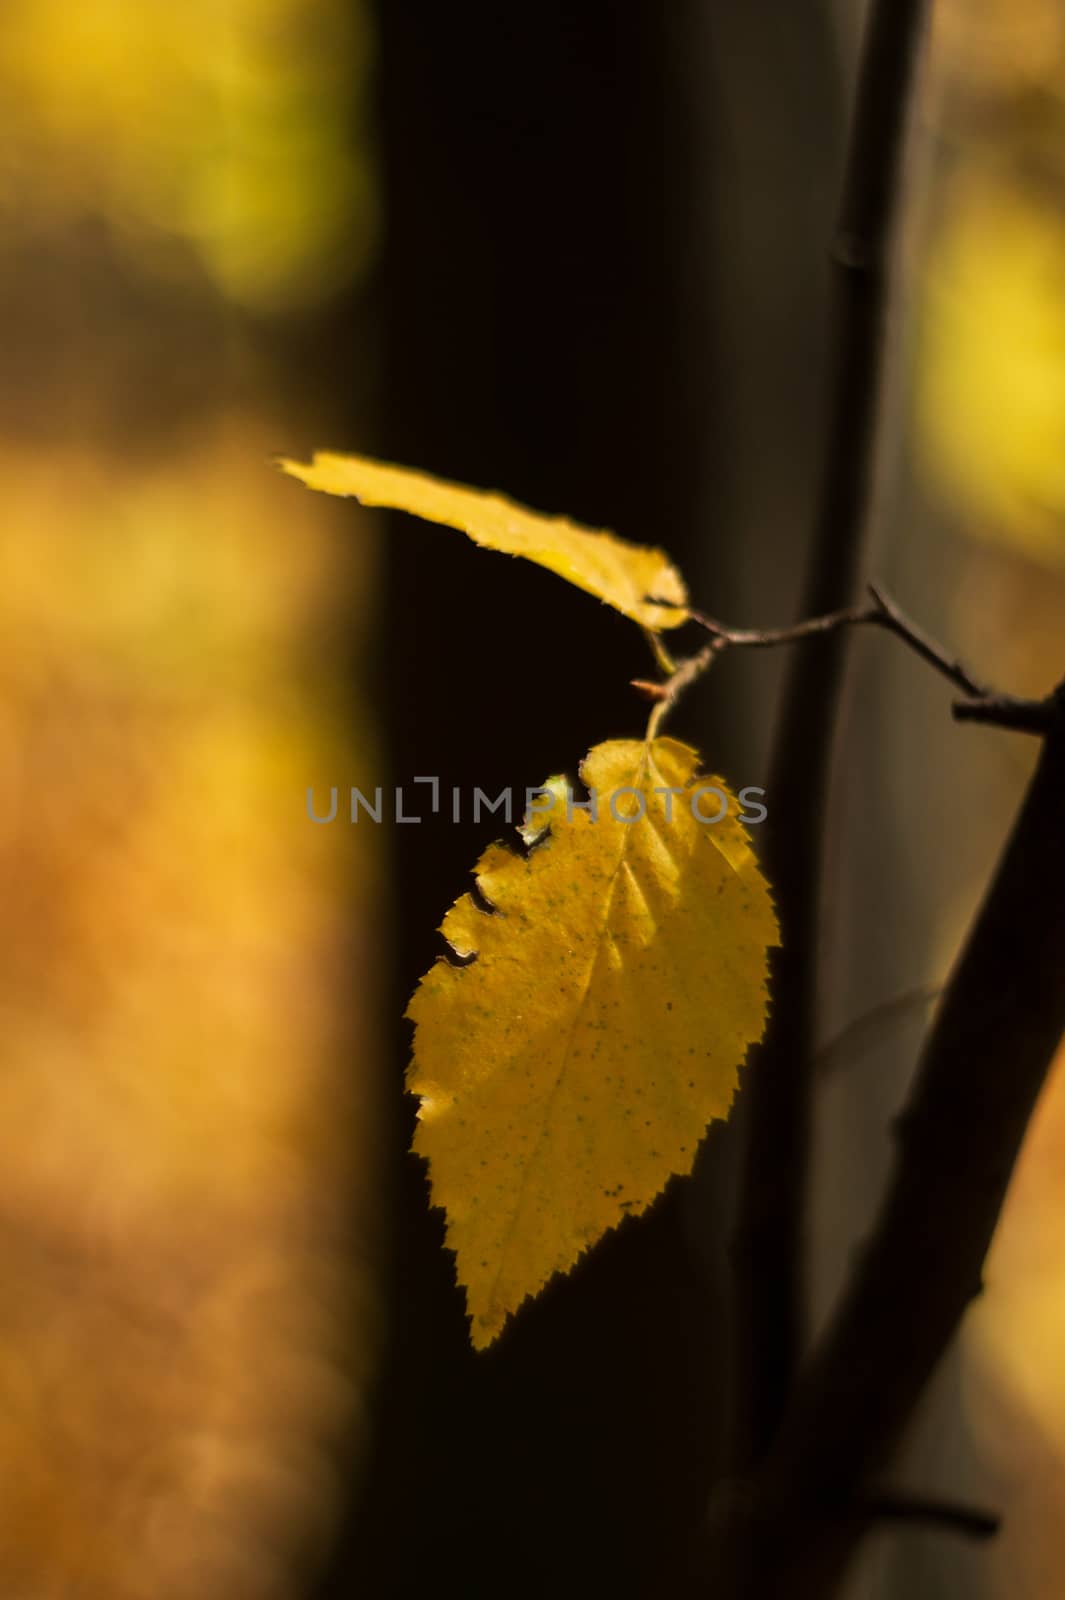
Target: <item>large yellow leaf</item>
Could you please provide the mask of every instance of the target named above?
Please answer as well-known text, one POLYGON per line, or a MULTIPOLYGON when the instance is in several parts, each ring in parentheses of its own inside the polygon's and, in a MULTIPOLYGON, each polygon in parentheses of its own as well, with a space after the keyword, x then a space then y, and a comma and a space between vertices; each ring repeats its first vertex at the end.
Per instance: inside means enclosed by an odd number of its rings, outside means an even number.
POLYGON ((629 543, 608 532, 590 529, 565 519, 533 512, 503 497, 442 480, 423 473, 358 456, 317 452, 309 465, 283 458, 280 468, 315 490, 356 498, 365 505, 389 507, 460 530, 482 547, 529 559, 552 570, 651 630, 676 627, 686 620, 687 593, 682 578, 660 549, 629 543), (648 597, 669 601, 670 605, 650 605, 648 597))
POLYGON ((429 1160, 433 1200, 447 1212, 447 1239, 466 1290, 475 1346, 490 1344, 511 1312, 625 1216, 644 1210, 672 1174, 686 1173, 709 1121, 727 1116, 745 1051, 762 1035, 766 1011, 767 947, 779 942, 775 912, 732 798, 724 821, 709 822, 722 808, 716 793, 696 793, 703 783, 729 794, 719 779, 697 779, 697 752, 665 737, 652 742, 616 741, 596 746, 580 771, 598 801, 597 819, 569 804, 571 793, 556 780, 553 805, 523 829, 528 841, 547 833, 525 857, 493 844, 477 864, 476 881, 493 914, 464 894, 447 914, 441 929, 458 956, 477 956, 467 967, 440 959, 422 980, 407 1010, 417 1027, 407 1086, 422 1099, 414 1148, 429 1160))

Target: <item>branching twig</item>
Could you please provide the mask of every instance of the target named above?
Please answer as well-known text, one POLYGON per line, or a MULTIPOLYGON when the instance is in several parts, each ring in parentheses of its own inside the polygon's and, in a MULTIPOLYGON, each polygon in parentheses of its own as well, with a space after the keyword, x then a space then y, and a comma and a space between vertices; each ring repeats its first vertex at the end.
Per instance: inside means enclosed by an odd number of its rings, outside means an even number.
POLYGON ((712 634, 720 649, 731 647, 761 648, 796 642, 834 632, 841 627, 867 625, 878 626, 892 632, 971 699, 982 702, 991 696, 992 691, 975 681, 959 662, 921 630, 881 588, 870 584, 867 589, 872 598, 871 604, 846 608, 805 620, 786 628, 746 630, 731 628, 695 610, 689 612, 690 618, 712 634))
POLYGON ((1030 1117, 1065 1027, 1065 684, 1046 703, 1052 718, 1038 766, 1004 855, 945 992, 926 1044, 906 1113, 900 1122, 896 1167, 870 1240, 794 1398, 761 1479, 750 1524, 756 1568, 749 1591, 764 1600, 822 1600, 835 1593, 861 1533, 846 1509, 884 1463, 982 1282, 983 1264, 1030 1117))
POLYGON ((657 703, 648 723, 647 739, 655 737, 663 721, 686 691, 710 667, 720 647, 713 640, 695 655, 679 663, 671 675, 663 683, 655 683, 642 680, 632 680, 635 687, 657 703))
POLYGON ((869 584, 872 604, 845 608, 779 629, 737 629, 690 608, 689 617, 711 635, 710 641, 699 653, 678 663, 664 653, 657 658, 669 675, 662 682, 633 679, 633 686, 658 703, 649 732, 651 737, 682 695, 711 665, 717 656, 732 648, 767 648, 818 638, 852 626, 879 626, 897 636, 968 698, 954 702, 953 713, 957 720, 975 721, 1043 736, 1048 731, 1054 716, 1053 697, 1040 701, 1014 697, 994 691, 975 680, 963 666, 910 619, 882 589, 869 584))
POLYGON ((985 697, 954 702, 953 709, 954 717, 960 721, 970 721, 997 726, 1009 730, 1044 736, 1048 734, 1055 715, 1054 696, 1041 700, 1018 699, 1010 696, 989 694, 985 697))
POLYGON ((882 590, 870 585, 870 591, 874 600, 874 615, 868 619, 891 630, 901 638, 920 656, 942 674, 966 695, 976 699, 984 699, 992 692, 974 680, 956 658, 952 658, 910 619, 900 609, 882 590))

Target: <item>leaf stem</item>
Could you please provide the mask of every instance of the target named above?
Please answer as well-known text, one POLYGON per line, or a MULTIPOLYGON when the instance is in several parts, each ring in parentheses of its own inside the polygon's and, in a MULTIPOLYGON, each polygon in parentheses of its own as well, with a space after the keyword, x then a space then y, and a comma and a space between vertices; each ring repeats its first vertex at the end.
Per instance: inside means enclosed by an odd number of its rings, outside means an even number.
POLYGON ((634 680, 635 685, 646 692, 650 689, 657 702, 649 718, 646 734, 648 743, 657 736, 662 723, 686 691, 710 666, 722 647, 718 641, 712 640, 695 655, 680 662, 672 674, 663 684, 647 685, 640 680, 634 680))
POLYGON ((677 669, 677 664, 667 649, 659 634, 644 626, 642 630, 649 647, 659 668, 667 674, 673 674, 677 669))

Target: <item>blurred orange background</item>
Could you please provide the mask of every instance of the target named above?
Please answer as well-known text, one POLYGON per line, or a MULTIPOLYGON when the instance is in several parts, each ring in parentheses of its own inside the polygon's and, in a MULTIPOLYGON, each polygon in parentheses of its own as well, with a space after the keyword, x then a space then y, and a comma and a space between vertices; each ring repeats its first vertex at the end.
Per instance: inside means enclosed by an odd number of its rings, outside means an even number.
POLYGON ((307 824, 305 787, 352 772, 365 719, 354 684, 360 623, 374 590, 369 526, 283 484, 269 456, 325 425, 330 403, 292 352, 361 281, 376 236, 372 164, 359 113, 372 45, 359 12, 329 0, 248 0, 177 7, 98 0, 84 8, 13 0, 0 27, 2 280, 5 311, 0 467, 6 487, 0 585, 0 849, 3 855, 0 1114, 0 1590, 18 1596, 266 1597, 297 1592, 334 1519, 339 1485, 350 1473, 375 1337, 360 1204, 372 1191, 372 1027, 353 997, 373 985, 373 863, 352 832, 307 824))

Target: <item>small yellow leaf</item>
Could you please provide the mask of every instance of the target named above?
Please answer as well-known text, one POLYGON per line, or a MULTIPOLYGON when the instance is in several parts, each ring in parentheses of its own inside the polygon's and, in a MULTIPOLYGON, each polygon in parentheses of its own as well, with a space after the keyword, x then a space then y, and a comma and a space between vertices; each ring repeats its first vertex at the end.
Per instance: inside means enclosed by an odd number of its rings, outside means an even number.
POLYGON ((317 452, 309 465, 283 458, 279 467, 315 490, 356 498, 365 505, 389 507, 462 531, 482 547, 529 559, 553 571, 653 631, 678 626, 687 619, 687 594, 682 578, 661 550, 625 541, 606 531, 590 529, 565 519, 533 512, 503 497, 360 456, 317 452), (648 597, 670 602, 664 605, 651 604, 648 597))
POLYGON ((523 831, 535 847, 522 857, 495 843, 478 862, 476 881, 493 914, 464 894, 447 914, 441 930, 467 967, 440 958, 422 980, 407 1011, 417 1027, 407 1087, 421 1099, 414 1149, 428 1159, 433 1200, 447 1212, 447 1243, 455 1251, 477 1348, 494 1340, 508 1315, 619 1221, 646 1208, 672 1174, 687 1173, 709 1121, 727 1116, 747 1049, 764 1032, 768 947, 779 943, 775 913, 732 798, 720 780, 697 778, 698 755, 690 746, 663 739, 601 743, 584 760, 580 774, 598 802, 594 818, 553 780, 536 808, 554 797, 546 831, 539 815, 523 831))

